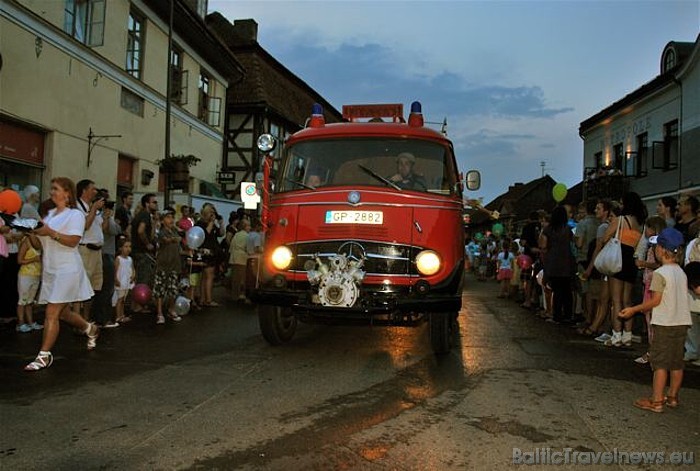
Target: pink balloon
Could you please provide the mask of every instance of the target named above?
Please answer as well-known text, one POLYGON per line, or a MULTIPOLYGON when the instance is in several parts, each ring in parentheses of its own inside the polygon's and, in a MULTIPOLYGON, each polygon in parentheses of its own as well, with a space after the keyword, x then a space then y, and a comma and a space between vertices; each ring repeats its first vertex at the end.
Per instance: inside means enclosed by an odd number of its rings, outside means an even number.
POLYGON ((532 259, 529 255, 522 254, 517 257, 516 261, 518 265, 522 270, 526 270, 531 268, 533 263, 532 259))
POLYGON ((151 299, 152 292, 149 286, 145 284, 136 284, 132 289, 132 297, 135 302, 139 304, 147 304, 151 299))

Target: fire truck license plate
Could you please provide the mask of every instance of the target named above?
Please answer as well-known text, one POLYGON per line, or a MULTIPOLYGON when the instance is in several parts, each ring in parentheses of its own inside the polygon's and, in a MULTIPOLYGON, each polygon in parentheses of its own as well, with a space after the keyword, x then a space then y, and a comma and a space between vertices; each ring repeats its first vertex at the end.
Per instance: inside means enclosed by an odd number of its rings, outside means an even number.
POLYGON ((335 223, 342 224, 374 224, 379 225, 383 224, 383 211, 327 211, 325 217, 325 224, 331 224, 335 223))

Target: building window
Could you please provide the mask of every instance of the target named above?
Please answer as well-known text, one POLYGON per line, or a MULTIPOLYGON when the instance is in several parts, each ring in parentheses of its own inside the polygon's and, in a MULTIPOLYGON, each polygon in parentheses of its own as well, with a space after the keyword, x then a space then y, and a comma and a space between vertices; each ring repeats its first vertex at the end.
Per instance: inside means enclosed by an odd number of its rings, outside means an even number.
POLYGON ((664 141, 654 141, 652 151, 653 169, 670 170, 677 168, 679 155, 679 123, 677 119, 664 124, 663 131, 664 141))
POLYGON ((125 67, 127 73, 138 79, 142 79, 142 74, 144 39, 144 17, 132 10, 129 15, 128 20, 127 45, 126 65, 125 67))
POLYGON ((175 45, 172 50, 170 68, 171 74, 170 95, 171 101, 179 105, 187 104, 187 82, 188 72, 183 70, 183 51, 175 45))
POLYGON ((663 73, 664 73, 674 68, 676 64, 676 55, 674 49, 668 49, 664 57, 663 64, 663 73))
POLYGON ((624 156, 623 155, 623 145, 624 144, 620 143, 613 146, 613 167, 614 169, 622 171, 623 169, 624 156))
POLYGON ((604 165, 603 159, 603 155, 602 151, 594 154, 595 165, 595 169, 597 170, 601 169, 604 165))
POLYGON ((635 171, 635 176, 639 177, 643 177, 647 175, 647 170, 649 150, 649 143, 648 134, 646 132, 636 136, 637 146, 637 161, 635 171))
POLYGON ((221 99, 213 97, 213 82, 209 75, 204 71, 200 71, 199 88, 198 118, 211 126, 217 127, 219 126, 221 110, 221 99))
POLYGON ((144 99, 132 92, 125 88, 121 88, 121 107, 130 112, 139 116, 144 117, 144 99))
POLYGON ((106 4, 105 0, 65 0, 64 15, 64 31, 80 42, 90 47, 103 45, 104 39, 104 28, 105 22, 106 4))

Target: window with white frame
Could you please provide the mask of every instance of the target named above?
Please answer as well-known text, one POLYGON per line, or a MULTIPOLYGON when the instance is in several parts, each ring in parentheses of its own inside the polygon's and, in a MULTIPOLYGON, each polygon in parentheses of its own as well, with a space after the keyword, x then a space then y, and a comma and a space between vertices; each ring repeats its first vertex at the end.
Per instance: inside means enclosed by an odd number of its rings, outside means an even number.
POLYGON ((183 58, 184 54, 181 48, 174 45, 172 50, 170 67, 171 79, 170 100, 179 105, 187 104, 188 71, 183 70, 183 58))
POLYGON ((142 79, 144 42, 144 26, 145 22, 143 16, 132 9, 129 14, 128 20, 127 37, 127 46, 126 63, 125 68, 127 73, 138 79, 142 79))
POLYGON ((104 32, 106 8, 106 0, 65 0, 64 13, 64 31, 80 42, 91 47, 104 45, 104 32))
POLYGON ((200 69, 199 88, 198 118, 211 126, 218 127, 220 122, 221 108, 221 99, 214 97, 214 82, 209 74, 200 69))

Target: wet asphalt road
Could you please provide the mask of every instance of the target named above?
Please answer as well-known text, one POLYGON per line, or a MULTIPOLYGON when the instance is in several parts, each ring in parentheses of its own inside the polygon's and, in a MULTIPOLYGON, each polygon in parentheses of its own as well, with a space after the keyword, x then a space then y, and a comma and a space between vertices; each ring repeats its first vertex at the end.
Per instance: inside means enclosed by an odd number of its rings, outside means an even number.
MULTIPOLYGON (((180 323, 157 327, 149 316, 139 316, 129 326, 104 332, 95 352, 85 352, 85 339, 63 327, 51 369, 30 374, 20 370, 37 352, 41 334, 17 334, 7 329, 0 331, 0 469, 271 469, 334 469, 403 470, 500 469, 511 467, 514 447, 528 453, 540 448, 586 451, 694 451, 696 464, 700 458, 700 367, 688 368, 679 409, 655 415, 632 408, 631 401, 650 392, 651 371, 632 363, 645 346, 611 350, 576 334, 572 329, 545 323, 510 301, 497 299, 496 283, 476 283, 469 278, 461 314, 459 345, 447 357, 435 358, 430 349, 426 328, 302 326, 291 344, 273 349, 259 335, 254 308, 233 303, 188 316, 180 323)), ((641 465, 629 469, 664 469, 665 465, 641 465)))

